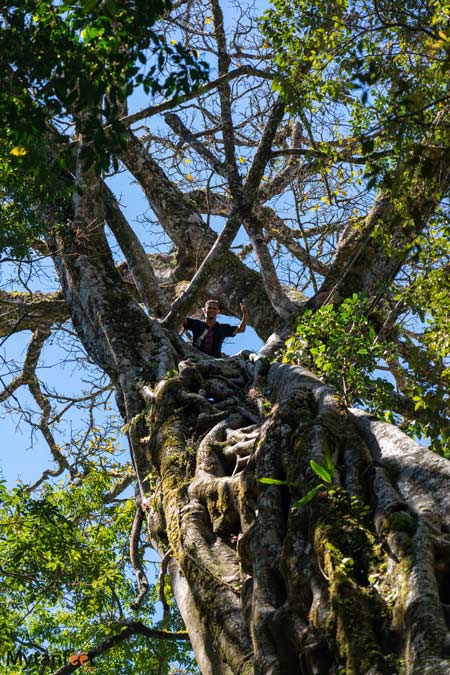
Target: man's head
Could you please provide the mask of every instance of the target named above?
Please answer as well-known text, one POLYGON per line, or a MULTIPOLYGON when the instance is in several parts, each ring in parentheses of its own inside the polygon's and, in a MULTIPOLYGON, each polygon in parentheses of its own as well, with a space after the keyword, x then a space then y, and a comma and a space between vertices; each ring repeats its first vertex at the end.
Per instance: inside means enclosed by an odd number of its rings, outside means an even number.
POLYGON ((207 320, 215 320, 217 316, 220 312, 220 306, 218 301, 214 299, 209 299, 205 304, 204 309, 204 313, 207 320))

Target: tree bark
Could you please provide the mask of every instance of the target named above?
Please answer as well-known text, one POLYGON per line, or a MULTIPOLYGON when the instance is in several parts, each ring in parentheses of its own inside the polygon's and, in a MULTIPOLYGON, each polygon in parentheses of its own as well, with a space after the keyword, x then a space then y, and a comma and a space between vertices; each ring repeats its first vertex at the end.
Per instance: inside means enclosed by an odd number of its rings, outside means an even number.
POLYGON ((398 430, 357 411, 347 412, 331 389, 303 368, 271 363, 247 352, 232 358, 212 359, 181 343, 155 319, 147 316, 128 292, 113 263, 99 216, 95 224, 79 221, 47 238, 74 326, 90 357, 109 375, 116 388, 119 407, 128 426, 133 461, 152 543, 163 554, 169 552, 172 585, 202 673, 216 675, 303 675, 448 673, 450 666, 449 608, 450 582, 449 462, 412 442, 398 430))
POLYGON ((315 673, 449 673, 450 662, 448 622, 448 494, 449 462, 411 441, 395 427, 375 421, 360 411, 349 414, 338 402, 332 390, 303 368, 273 364, 267 374, 266 416, 261 418, 251 391, 254 367, 242 358, 181 362, 179 376, 157 385, 148 408, 152 458, 160 479, 153 502, 158 504, 164 526, 158 534, 153 526, 159 519, 149 515, 149 525, 163 550, 171 547, 173 559, 172 577, 202 673, 310 674, 315 673), (325 483, 308 505, 295 506, 296 502, 321 481, 310 466, 311 459, 324 466, 326 453, 333 457, 334 483, 325 483), (273 484, 259 483, 259 479, 274 479, 273 484))
MULTIPOLYGON (((147 315, 129 293, 114 264, 103 230, 103 212, 96 198, 98 186, 92 185, 76 206, 72 224, 47 237, 72 322, 89 356, 113 380, 119 407, 127 425, 135 473, 152 543, 163 554, 172 556, 169 567, 175 596, 188 630, 201 672, 214 675, 341 675, 448 673, 450 668, 449 612, 450 598, 450 531, 448 495, 449 462, 410 441, 398 430, 356 411, 347 412, 331 389, 304 368, 269 362, 264 356, 274 354, 269 343, 259 356, 249 354, 213 360, 181 342, 156 319, 147 315)), ((146 286, 148 308, 152 306, 151 288, 157 281, 153 275, 146 286)))
POLYGON ((262 372, 247 356, 215 360, 178 345, 156 320, 145 315, 120 281, 100 225, 93 229, 79 223, 48 239, 74 325, 90 357, 109 375, 115 385, 122 414, 129 425, 133 461, 146 513, 151 539, 161 553, 171 550, 170 572, 175 596, 187 626, 201 672, 215 674, 361 674, 401 672, 401 662, 407 674, 449 672, 450 642, 448 629, 450 528, 448 494, 449 462, 410 441, 398 430, 354 410, 350 415, 339 403, 333 391, 305 369, 275 363, 262 372), (295 505, 321 482, 310 461, 325 466, 327 456, 333 458, 333 483, 325 482, 308 504, 295 505), (151 492, 149 474, 156 478, 156 491, 151 492), (178 364, 178 376, 164 377, 178 364), (146 400, 146 420, 141 418, 146 400))

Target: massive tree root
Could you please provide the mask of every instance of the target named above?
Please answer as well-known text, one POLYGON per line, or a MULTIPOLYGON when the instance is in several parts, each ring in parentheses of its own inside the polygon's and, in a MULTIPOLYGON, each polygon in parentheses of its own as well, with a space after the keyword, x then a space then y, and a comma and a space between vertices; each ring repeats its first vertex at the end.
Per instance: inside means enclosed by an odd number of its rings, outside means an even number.
POLYGON ((203 674, 301 674, 450 673, 449 462, 416 444, 395 428, 358 411, 348 412, 340 405, 333 391, 303 368, 274 364, 268 369, 264 391, 253 387, 255 367, 244 355, 222 360, 204 359, 181 362, 178 376, 159 383, 154 391, 143 388, 148 404, 151 462, 158 474, 157 487, 147 499, 149 528, 153 542, 163 552, 171 549, 171 581, 203 674), (322 479, 312 467, 325 466, 327 456, 333 459, 333 480, 310 492, 322 479), (295 504, 309 494, 309 503, 295 504))

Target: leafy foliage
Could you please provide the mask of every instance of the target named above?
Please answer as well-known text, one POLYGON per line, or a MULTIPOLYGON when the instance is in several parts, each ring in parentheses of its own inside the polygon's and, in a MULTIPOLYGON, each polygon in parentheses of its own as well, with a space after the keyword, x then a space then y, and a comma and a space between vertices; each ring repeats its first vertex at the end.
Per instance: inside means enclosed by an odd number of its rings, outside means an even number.
MULTIPOLYGON (((387 370, 387 363, 391 364, 395 358, 397 345, 390 341, 381 328, 376 332, 374 319, 368 299, 355 294, 337 306, 324 305, 315 312, 306 311, 298 322, 294 334, 287 340, 283 358, 287 362, 296 363, 311 369, 336 389, 345 404, 349 406, 360 404, 382 419, 400 424, 413 437, 431 439, 436 452, 449 453, 449 439, 445 417, 447 401, 448 368, 440 371, 438 383, 431 385, 427 378, 428 370, 434 366, 427 361, 421 348, 410 344, 403 367, 409 378, 407 388, 404 392, 415 405, 405 408, 393 385, 379 369, 387 370)), ((396 298, 416 306, 429 326, 425 330, 425 340, 438 363, 446 354, 448 318, 446 311, 447 295, 445 291, 447 283, 440 268, 430 272, 425 276, 418 274, 413 284, 396 298), (427 295, 430 288, 435 290, 434 295, 427 295)))
POLYGON ((187 90, 206 75, 205 64, 198 61, 193 53, 178 44, 168 44, 152 29, 156 20, 169 5, 164 0, 121 2, 110 0, 100 4, 92 1, 59 3, 32 0, 27 2, 6 4, 1 22, 0 47, 6 59, 2 69, 2 96, 0 105, 14 145, 27 148, 38 133, 45 133, 47 120, 56 115, 74 115, 76 128, 93 139, 97 153, 104 145, 112 148, 123 145, 122 128, 118 120, 122 105, 137 86, 142 86, 146 94, 161 92, 168 96, 187 90), (112 123, 108 138, 103 127, 103 120, 112 123), (167 65, 170 72, 160 81, 159 76, 167 65))
MULTIPOLYGON (((347 102, 355 131, 360 130, 364 135, 364 152, 370 152, 388 142, 399 147, 407 141, 420 143, 425 125, 432 123, 437 110, 448 101, 447 73, 450 54, 450 40, 448 32, 448 3, 444 0, 425 3, 418 3, 412 0, 399 6, 390 0, 380 3, 345 0, 329 3, 318 0, 275 0, 273 9, 267 10, 263 18, 263 29, 275 47, 279 73, 279 86, 293 106, 325 104, 331 101, 347 102)), ((435 141, 443 140, 444 127, 435 130, 435 141)))
POLYGON ((0 238, 0 249, 21 257, 41 229, 36 200, 42 205, 54 201, 66 189, 61 171, 73 169, 74 157, 70 134, 82 134, 84 139, 82 154, 86 166, 93 163, 98 172, 108 168, 112 158, 117 169, 117 154, 126 145, 125 128, 120 120, 126 110, 125 102, 138 86, 147 95, 160 93, 168 97, 189 91, 207 78, 207 67, 193 51, 176 42, 169 43, 153 29, 156 20, 169 6, 165 0, 142 1, 70 2, 56 3, 46 0, 27 0, 23 2, 6 2, 0 18, 0 112, 2 119, 2 137, 0 147, 0 177, 3 191, 0 197, 2 234, 0 238), (50 157, 42 140, 51 138, 57 151, 50 157))
POLYGON ((311 368, 337 389, 346 405, 364 402, 374 411, 380 411, 380 405, 392 388, 383 378, 373 378, 378 363, 386 354, 387 346, 379 340, 369 316, 370 302, 366 299, 355 294, 343 302, 336 308, 330 304, 323 306, 314 313, 309 310, 301 317, 291 338, 287 341, 284 356, 285 362, 295 362, 311 368))
MULTIPOLYGON (((102 640, 118 633, 123 622, 130 617, 145 622, 147 626, 160 625, 154 610, 158 592, 153 585, 137 616, 129 606, 136 594, 134 576, 129 559, 129 538, 135 510, 135 498, 109 502, 107 496, 117 480, 114 476, 119 466, 106 445, 97 466, 93 461, 84 477, 61 480, 56 486, 46 483, 35 498, 21 484, 10 490, 0 483, 0 516, 3 534, 0 544, 0 574, 3 591, 0 606, 0 654, 3 661, 8 653, 30 650, 33 645, 52 654, 71 653, 98 645, 102 640)), ((105 675, 116 672, 133 673, 138 666, 142 671, 168 673, 170 661, 176 658, 188 668, 192 658, 187 648, 166 642, 161 646, 155 643, 149 648, 147 638, 138 635, 124 644, 120 643, 95 660, 96 672, 105 675)), ((183 627, 179 615, 173 613, 168 628, 178 630, 183 627)))

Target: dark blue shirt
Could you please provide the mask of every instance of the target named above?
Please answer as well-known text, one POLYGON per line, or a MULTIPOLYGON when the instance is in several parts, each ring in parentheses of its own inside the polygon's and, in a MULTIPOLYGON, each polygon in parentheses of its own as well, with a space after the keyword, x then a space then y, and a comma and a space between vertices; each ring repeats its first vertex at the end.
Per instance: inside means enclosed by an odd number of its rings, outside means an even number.
POLYGON ((186 329, 193 333, 193 345, 198 349, 215 357, 220 358, 222 347, 225 338, 234 336, 234 333, 237 327, 229 324, 216 322, 213 327, 209 327, 206 322, 189 317, 186 320, 186 329), (212 341, 208 339, 206 332, 209 329, 212 333, 212 341), (207 349, 210 344, 212 349, 207 349))

